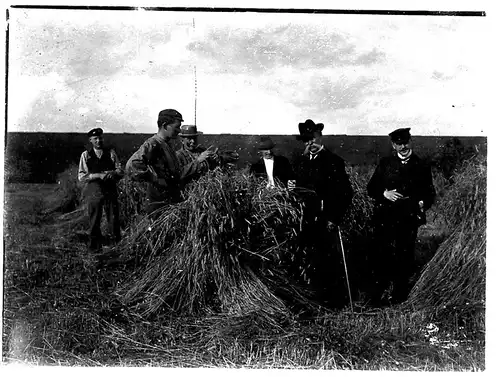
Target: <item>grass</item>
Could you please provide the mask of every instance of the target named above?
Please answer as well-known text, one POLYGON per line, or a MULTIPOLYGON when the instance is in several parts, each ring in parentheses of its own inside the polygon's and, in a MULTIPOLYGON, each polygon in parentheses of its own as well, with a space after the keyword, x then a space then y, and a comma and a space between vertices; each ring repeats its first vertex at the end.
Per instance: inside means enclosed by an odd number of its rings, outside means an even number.
MULTIPOLYGON (((375 310, 365 307, 362 301, 356 302, 357 314, 345 309, 337 311, 322 310, 313 316, 291 315, 284 320, 266 321, 257 313, 214 313, 206 315, 186 315, 179 317, 167 312, 158 312, 152 318, 119 301, 112 293, 123 282, 130 281, 130 272, 124 267, 102 268, 95 257, 86 252, 85 245, 71 235, 76 223, 69 219, 63 232, 58 215, 45 215, 43 197, 55 188, 25 185, 13 188, 7 185, 6 208, 7 212, 4 273, 3 358, 6 363, 18 362, 38 365, 210 367, 251 368, 391 370, 442 371, 480 371, 485 369, 484 323, 478 317, 462 317, 459 311, 454 317, 436 318, 423 308, 401 306, 375 310)), ((354 214, 350 219, 356 219, 360 235, 365 231, 361 216, 354 214)), ((366 179, 366 173, 356 170, 359 180, 366 179)), ((360 182, 359 196, 363 186, 360 182)))

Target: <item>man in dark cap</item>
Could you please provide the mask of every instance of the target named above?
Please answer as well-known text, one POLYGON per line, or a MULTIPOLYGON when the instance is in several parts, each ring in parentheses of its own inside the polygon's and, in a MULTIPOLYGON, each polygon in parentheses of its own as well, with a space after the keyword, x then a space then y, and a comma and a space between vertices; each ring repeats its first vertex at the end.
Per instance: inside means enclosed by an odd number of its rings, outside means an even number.
POLYGON ((89 131, 88 135, 91 146, 92 147, 82 153, 79 164, 78 180, 85 183, 83 191, 83 196, 86 202, 87 210, 89 218, 89 251, 99 251, 102 246, 102 236, 100 227, 103 210, 104 210, 114 242, 118 242, 121 237, 120 231, 117 183, 123 176, 123 171, 117 155, 114 149, 103 147, 103 130, 100 128, 96 128, 89 131))
POLYGON ((326 149, 323 144, 322 133, 324 126, 309 119, 299 125, 300 134, 296 139, 303 142, 305 148, 297 168, 296 191, 301 192, 305 206, 304 211, 304 222, 302 228, 301 242, 303 247, 310 249, 308 258, 312 267, 310 274, 311 282, 316 289, 321 300, 328 306, 335 306, 342 305, 347 296, 346 286, 339 288, 339 284, 345 284, 345 277, 343 273, 338 226, 341 222, 352 200, 353 193, 349 178, 346 172, 344 159, 326 149))
POLYGON ((179 136, 181 137, 182 147, 176 152, 181 168, 181 173, 184 185, 198 178, 210 170, 213 169, 219 165, 221 161, 217 153, 218 149, 214 150, 210 147, 207 149, 198 144, 198 136, 203 133, 198 132, 196 125, 182 125, 179 136))
POLYGON ((273 150, 275 145, 271 138, 268 136, 262 136, 258 145, 258 152, 260 156, 259 160, 251 165, 250 169, 250 173, 254 174, 257 177, 263 177, 267 178, 267 187, 276 187, 276 181, 279 181, 284 187, 288 186, 289 181, 294 179, 294 174, 289 160, 285 157, 280 155, 276 155, 273 150))
POLYGON ((126 173, 134 180, 147 183, 147 192, 145 213, 149 214, 169 204, 181 201, 181 168, 175 152, 170 144, 172 140, 176 139, 180 131, 181 123, 183 120, 182 116, 178 111, 171 109, 167 109, 159 112, 157 123, 158 129, 156 134, 145 141, 141 146, 128 160, 126 166, 126 173))
POLYGON ((415 264, 414 250, 418 227, 425 223, 425 211, 434 203, 435 191, 430 167, 417 156, 413 152, 410 132, 410 128, 400 128, 389 134, 394 152, 392 156, 385 157, 381 159, 368 184, 367 189, 368 193, 376 202, 373 218, 375 237, 375 246, 370 263, 374 271, 374 280, 371 293, 374 304, 380 304, 391 283, 393 287, 389 302, 394 303, 405 301, 411 288, 410 280, 415 264))

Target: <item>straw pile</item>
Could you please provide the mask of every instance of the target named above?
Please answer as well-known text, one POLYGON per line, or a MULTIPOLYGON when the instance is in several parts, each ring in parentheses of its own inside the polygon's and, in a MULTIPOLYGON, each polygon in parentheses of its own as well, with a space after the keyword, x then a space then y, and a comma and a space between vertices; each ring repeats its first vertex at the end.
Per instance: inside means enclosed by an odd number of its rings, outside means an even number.
POLYGON ((67 213, 76 210, 82 202, 82 187, 79 183, 78 178, 78 165, 73 165, 57 176, 57 183, 58 185, 54 192, 45 199, 45 205, 46 209, 45 213, 49 214, 57 212, 67 213))
POLYGON ((462 168, 455 176, 454 183, 449 189, 439 203, 436 210, 442 212, 447 221, 449 236, 440 246, 435 255, 427 265, 412 291, 408 303, 417 307, 432 310, 437 315, 451 312, 458 313, 473 312, 484 307, 485 300, 486 256, 486 160, 482 157, 477 157, 466 162, 462 168))
POLYGON ((267 189, 244 171, 227 172, 217 168, 187 187, 187 198, 184 202, 164 208, 157 213, 154 221, 145 217, 119 246, 122 262, 137 261, 134 276, 116 289, 116 294, 123 303, 145 316, 165 311, 174 314, 207 314, 222 313, 237 315, 257 312, 274 317, 281 313, 286 313, 291 304, 308 304, 307 293, 286 274, 293 261, 296 234, 300 225, 302 212, 299 204, 285 188, 267 189))

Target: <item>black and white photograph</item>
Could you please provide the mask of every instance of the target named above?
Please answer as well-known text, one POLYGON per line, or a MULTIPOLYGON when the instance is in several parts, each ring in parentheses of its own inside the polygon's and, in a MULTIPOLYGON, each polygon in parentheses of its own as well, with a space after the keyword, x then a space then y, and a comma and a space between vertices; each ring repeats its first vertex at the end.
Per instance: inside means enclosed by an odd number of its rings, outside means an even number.
MULTIPOLYGON (((491 145, 491 94, 484 87, 493 78, 487 70, 492 44, 490 15, 479 4, 460 2, 458 7, 385 7, 323 6, 312 0, 311 5, 280 2, 211 6, 172 3, 133 4, 15 5, 5 6, 5 121, 3 165, 2 365, 16 366, 207 368, 211 369, 460 372, 489 372, 486 293, 487 247, 487 198, 495 195, 487 175, 491 145)), ((488 282, 494 274, 489 253, 488 282)))

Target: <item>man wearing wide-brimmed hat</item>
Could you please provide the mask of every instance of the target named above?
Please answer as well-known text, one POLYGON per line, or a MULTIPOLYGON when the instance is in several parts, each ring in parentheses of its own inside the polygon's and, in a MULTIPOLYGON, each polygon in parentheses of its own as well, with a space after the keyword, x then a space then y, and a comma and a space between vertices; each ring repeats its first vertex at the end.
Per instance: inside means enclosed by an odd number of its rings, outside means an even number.
POLYGON ((193 180, 198 178, 205 173, 219 165, 220 161, 217 153, 217 149, 213 150, 211 147, 207 149, 198 144, 198 137, 202 134, 195 125, 183 125, 181 128, 180 135, 182 144, 181 148, 176 152, 181 168, 183 184, 186 184, 193 180))
POLYGON ((103 211, 105 212, 108 223, 114 242, 118 242, 121 237, 120 230, 117 183, 123 176, 123 171, 117 155, 114 149, 104 147, 103 142, 103 132, 102 128, 94 128, 87 133, 91 147, 82 153, 79 164, 78 180, 85 183, 83 194, 86 203, 89 220, 89 251, 100 251, 102 244, 102 236, 100 227, 103 211))
POLYGON ((373 222, 375 229, 375 251, 372 255, 374 259, 370 263, 374 271, 374 281, 370 285, 372 289, 372 300, 376 303, 381 303, 382 296, 392 282, 393 288, 390 303, 397 303, 405 300, 410 290, 410 279, 415 266, 414 250, 418 227, 425 223, 425 211, 434 203, 435 193, 430 166, 423 161, 413 152, 410 128, 400 128, 389 134, 394 154, 381 159, 368 184, 367 189, 368 193, 376 202, 373 218, 373 222))
POLYGON ((126 173, 134 180, 141 181, 147 183, 147 204, 145 210, 146 214, 150 214, 155 211, 169 204, 178 202, 182 200, 181 191, 181 170, 179 161, 173 148, 170 144, 172 140, 176 139, 181 130, 182 115, 177 111, 173 109, 166 109, 159 112, 157 121, 158 129, 157 133, 145 141, 141 146, 128 160, 126 166, 126 173))
POLYGON ((346 172, 344 159, 324 147, 322 133, 325 126, 321 123, 315 123, 312 119, 308 119, 298 125, 300 135, 296 139, 304 143, 304 151, 298 163, 296 170, 297 177, 295 190, 302 196, 305 205, 304 210, 304 221, 301 239, 302 247, 309 249, 308 257, 313 268, 311 274, 311 282, 326 305, 333 306, 341 305, 347 297, 347 292, 343 286, 339 287, 339 284, 344 284, 342 269, 342 259, 339 251, 340 245, 338 227, 352 201, 353 193, 348 174, 346 172))
POLYGON ((269 136, 261 136, 260 140, 257 147, 260 156, 259 160, 251 165, 250 170, 251 173, 258 177, 265 177, 267 180, 267 188, 275 187, 278 182, 287 188, 289 182, 295 178, 290 162, 286 157, 279 155, 275 155, 274 150, 275 144, 269 136))

